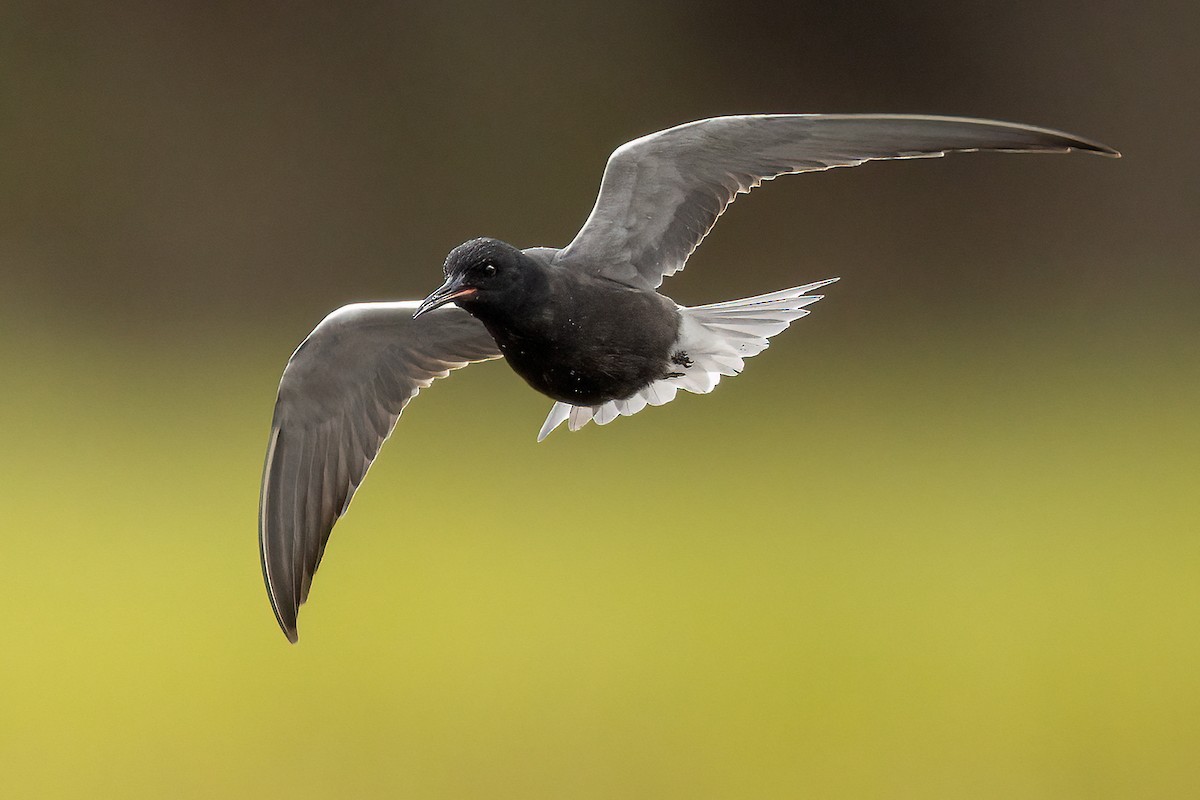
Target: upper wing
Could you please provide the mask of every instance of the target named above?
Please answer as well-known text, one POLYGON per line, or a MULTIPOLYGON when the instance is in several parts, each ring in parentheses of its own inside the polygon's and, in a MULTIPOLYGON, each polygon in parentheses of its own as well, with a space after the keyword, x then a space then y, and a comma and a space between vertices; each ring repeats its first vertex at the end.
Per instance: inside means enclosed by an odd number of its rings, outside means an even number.
POLYGON ((1010 123, 966 118, 907 115, 816 115, 758 115, 717 117, 678 126, 625 143, 610 155, 593 211, 573 241, 559 253, 555 263, 591 270, 631 285, 653 288, 682 266, 735 197, 779 175, 858 165, 870 160, 943 156, 949 152, 988 150, 1019 152, 1085 150, 1112 156, 1120 155, 1109 147, 1057 131, 1010 123))
POLYGON ((323 320, 293 354, 282 376, 267 451, 260 494, 259 541, 264 578, 277 621, 292 643, 297 640, 296 619, 336 519, 344 514, 354 493, 405 406, 418 391, 466 364, 501 356, 492 338, 478 321, 457 307, 447 306, 413 320, 416 302, 354 304, 338 309, 323 320))

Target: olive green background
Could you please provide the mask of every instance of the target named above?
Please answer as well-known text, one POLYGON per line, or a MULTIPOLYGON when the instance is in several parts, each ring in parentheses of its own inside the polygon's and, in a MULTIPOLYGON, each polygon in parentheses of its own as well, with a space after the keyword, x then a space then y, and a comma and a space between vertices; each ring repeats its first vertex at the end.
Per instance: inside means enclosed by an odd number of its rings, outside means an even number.
POLYGON ((821 798, 1180 798, 1200 783, 1200 320, 1197 6, 1193 3, 881 3, 198 3, 0 3, 0 789, 4 797, 821 798), (737 202, 667 293, 684 304, 729 299, 838 275, 824 302, 713 394, 534 444, 548 405, 498 362, 469 368, 413 403, 333 539, 292 648, 277 630, 262 587, 254 534, 258 481, 276 384, 289 352, 328 310, 357 299, 420 298, 438 284, 443 255, 462 239, 491 234, 521 246, 566 244, 588 212, 607 153, 631 137, 707 115, 755 111, 959 113, 1057 127, 1116 146, 1126 157, 970 155, 785 178, 737 202))

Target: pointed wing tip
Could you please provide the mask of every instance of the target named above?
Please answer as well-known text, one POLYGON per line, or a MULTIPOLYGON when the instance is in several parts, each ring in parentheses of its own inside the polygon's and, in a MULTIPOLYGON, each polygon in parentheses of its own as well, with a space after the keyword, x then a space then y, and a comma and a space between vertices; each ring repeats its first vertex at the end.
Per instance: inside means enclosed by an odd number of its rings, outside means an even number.
POLYGON ((1083 139, 1075 138, 1073 148, 1084 152, 1088 152, 1105 157, 1112 158, 1121 158, 1122 154, 1116 149, 1099 142, 1083 139))
POLYGON ((297 626, 298 606, 293 606, 285 600, 281 602, 277 595, 267 563, 265 549, 262 554, 263 572, 263 577, 272 611, 281 630, 291 644, 295 644, 298 639, 297 626))
POLYGON ((1110 158, 1122 158, 1121 153, 1114 148, 1097 141, 1069 134, 1060 134, 1061 138, 1066 139, 1068 143, 1068 149, 1097 155, 1110 158))
POLYGON ((278 603, 276 597, 268 583, 268 593, 271 604, 272 610, 280 629, 291 644, 296 644, 298 640, 297 620, 298 612, 298 608, 291 610, 291 613, 285 616, 281 607, 278 603))

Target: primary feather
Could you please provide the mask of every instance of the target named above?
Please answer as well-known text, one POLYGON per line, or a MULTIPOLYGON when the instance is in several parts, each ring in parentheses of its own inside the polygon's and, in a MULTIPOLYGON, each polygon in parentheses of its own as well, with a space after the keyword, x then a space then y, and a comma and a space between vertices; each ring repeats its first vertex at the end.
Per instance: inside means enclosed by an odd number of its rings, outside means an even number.
POLYGON ((983 119, 919 115, 790 114, 725 116, 684 124, 628 142, 615 150, 608 160, 594 208, 574 240, 556 256, 556 264, 595 271, 632 285, 654 288, 681 268, 735 197, 781 175, 857 165, 874 160, 938 157, 948 153, 987 150, 1014 152, 1064 152, 1075 148, 1116 157, 1115 149, 1055 130, 983 119))
POLYGON ((295 641, 297 611, 305 600, 334 523, 346 511, 355 492, 406 405, 423 388, 470 362, 500 357, 499 351, 481 324, 457 307, 446 307, 418 320, 411 319, 416 302, 352 304, 327 316, 294 352, 282 376, 271 430, 260 495, 259 542, 264 578, 275 615, 289 640, 295 641))

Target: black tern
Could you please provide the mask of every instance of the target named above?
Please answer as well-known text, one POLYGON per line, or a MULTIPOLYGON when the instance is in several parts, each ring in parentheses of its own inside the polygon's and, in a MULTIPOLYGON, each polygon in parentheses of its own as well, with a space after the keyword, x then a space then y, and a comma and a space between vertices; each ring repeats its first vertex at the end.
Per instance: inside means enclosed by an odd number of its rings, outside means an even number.
POLYGON ((731 115, 701 120, 641 137, 617 148, 608 159, 595 205, 581 230, 565 248, 518 248, 493 238, 474 239, 455 248, 444 262, 445 283, 421 302, 352 303, 329 314, 296 349, 283 372, 270 433, 260 494, 259 541, 265 584, 279 625, 290 641, 297 641, 297 616, 336 520, 345 513, 356 490, 408 402, 434 380, 470 363, 503 357, 526 382, 555 401, 539 433, 538 442, 563 423, 573 432, 593 420, 601 425, 671 401, 680 389, 700 394, 712 391, 722 377, 732 376, 823 296, 813 293, 835 278, 744 299, 683 308, 656 291, 664 278, 678 272, 734 198, 777 176, 858 165, 873 160, 924 158, 966 151, 1043 152, 1085 151, 1117 157, 1114 149, 1060 131, 987 120, 930 115, 731 115))

